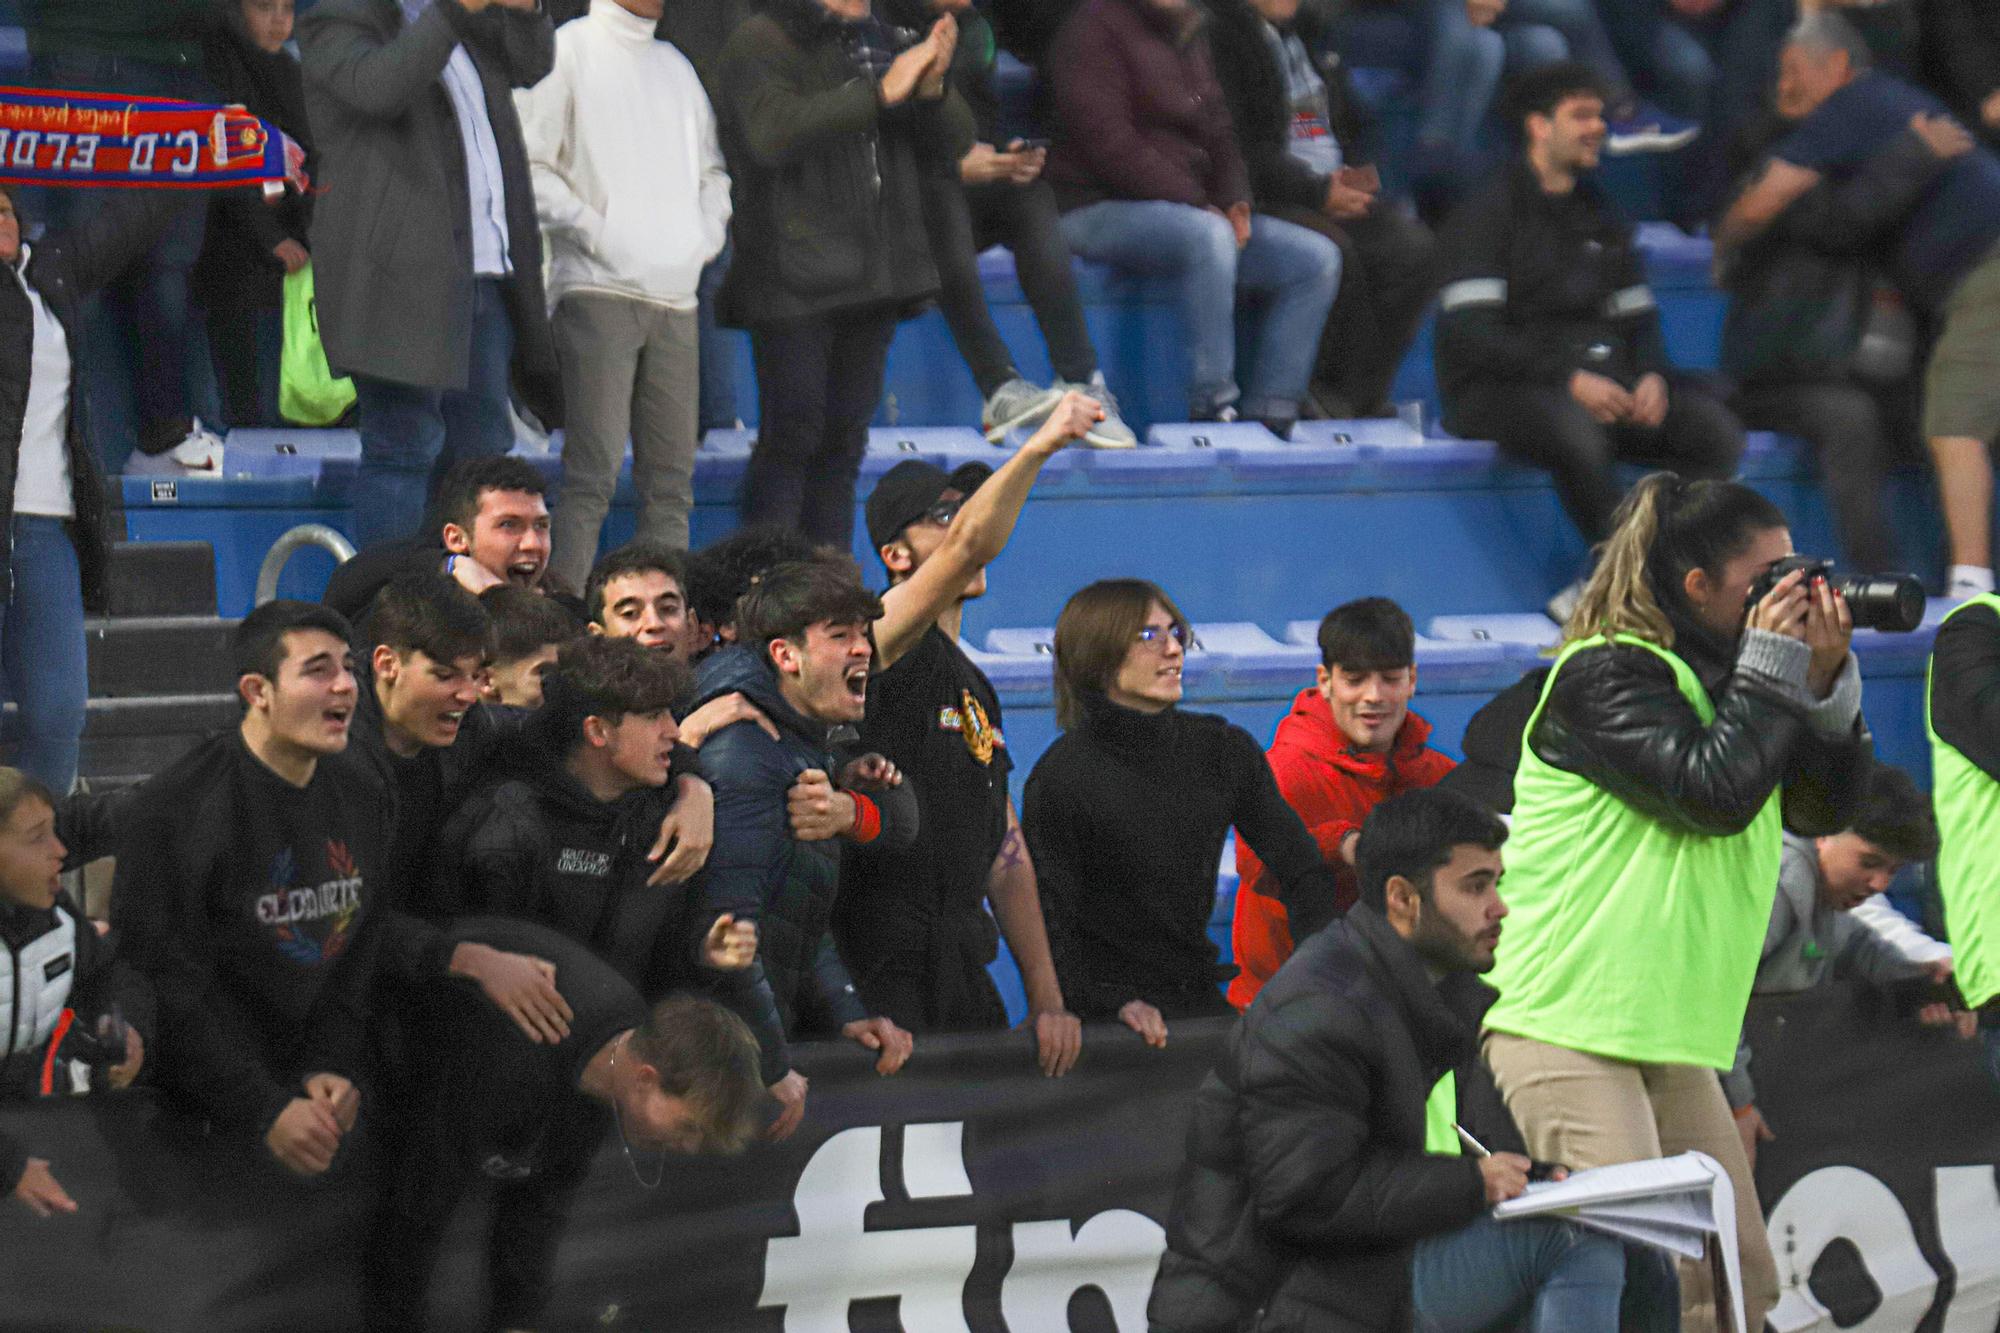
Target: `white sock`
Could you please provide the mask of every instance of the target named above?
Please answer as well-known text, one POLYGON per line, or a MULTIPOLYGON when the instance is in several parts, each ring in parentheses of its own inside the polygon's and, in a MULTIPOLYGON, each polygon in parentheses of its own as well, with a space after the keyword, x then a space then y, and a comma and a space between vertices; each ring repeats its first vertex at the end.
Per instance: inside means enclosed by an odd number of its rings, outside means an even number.
POLYGON ((1951 565, 1947 573, 1948 597, 1960 599, 1995 591, 1995 575, 1992 568, 1972 565, 1951 565))

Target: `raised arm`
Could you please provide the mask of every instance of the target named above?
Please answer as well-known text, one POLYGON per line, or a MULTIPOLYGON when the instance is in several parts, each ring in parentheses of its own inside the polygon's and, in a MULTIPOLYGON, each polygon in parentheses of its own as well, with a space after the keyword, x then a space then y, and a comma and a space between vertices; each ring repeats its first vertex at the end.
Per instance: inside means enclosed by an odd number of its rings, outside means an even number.
POLYGON ((438 0, 386 42, 379 37, 370 7, 357 3, 335 4, 323 2, 299 15, 297 29, 305 83, 316 87, 353 114, 386 121, 406 114, 434 90, 460 37, 448 11, 459 9, 458 0, 438 0))
POLYGON ((1046 462, 1105 418, 1102 406, 1082 393, 1070 392, 1029 440, 965 500, 938 550, 911 575, 883 595, 884 615, 875 622, 876 671, 886 670, 912 648, 944 612, 960 598, 970 578, 1003 552, 1035 481, 1046 462))

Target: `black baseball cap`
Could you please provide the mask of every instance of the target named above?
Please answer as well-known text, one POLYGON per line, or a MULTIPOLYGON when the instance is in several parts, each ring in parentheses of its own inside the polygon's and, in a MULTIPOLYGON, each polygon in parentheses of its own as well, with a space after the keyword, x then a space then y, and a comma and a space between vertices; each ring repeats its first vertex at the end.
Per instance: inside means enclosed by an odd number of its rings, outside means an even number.
POLYGON ((908 526, 922 517, 947 489, 968 496, 992 474, 992 468, 981 462, 966 462, 949 473, 931 463, 915 458, 899 462, 881 477, 865 502, 865 519, 871 542, 877 550, 895 540, 908 526))

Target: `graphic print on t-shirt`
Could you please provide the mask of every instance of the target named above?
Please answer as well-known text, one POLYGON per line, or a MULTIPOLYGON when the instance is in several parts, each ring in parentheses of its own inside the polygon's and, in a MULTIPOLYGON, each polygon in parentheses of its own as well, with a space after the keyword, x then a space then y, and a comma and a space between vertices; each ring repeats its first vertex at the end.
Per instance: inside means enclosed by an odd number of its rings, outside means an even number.
POLYGON ((256 911, 259 922, 270 929, 279 951, 296 964, 312 966, 335 961, 347 947, 362 900, 363 879, 345 843, 329 838, 324 847, 328 877, 315 886, 297 887, 298 870, 291 847, 282 848, 274 855, 268 876, 272 891, 257 898, 256 911))
POLYGON ((1005 749, 1005 742, 1000 730, 992 725, 983 707, 970 690, 962 690, 960 708, 945 707, 939 710, 939 724, 942 729, 961 733, 970 754, 980 765, 990 765, 996 748, 1005 749))

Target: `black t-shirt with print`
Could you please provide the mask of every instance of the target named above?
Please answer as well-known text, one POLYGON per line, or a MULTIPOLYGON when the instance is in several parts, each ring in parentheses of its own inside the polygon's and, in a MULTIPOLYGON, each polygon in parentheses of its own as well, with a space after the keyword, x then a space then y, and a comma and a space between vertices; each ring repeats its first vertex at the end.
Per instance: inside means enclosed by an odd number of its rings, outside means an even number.
POLYGON ((305 787, 294 787, 259 761, 234 730, 210 739, 139 789, 121 818, 113 911, 126 950, 158 991, 164 1043, 151 1065, 158 1080, 197 1103, 213 1121, 263 1128, 298 1091, 297 1077, 322 1070, 358 1078, 389 837, 389 804, 378 780, 349 754, 322 758, 305 787))
POLYGON ((906 851, 854 846, 847 851, 834 925, 841 954, 858 976, 870 970, 875 956, 931 950, 938 930, 984 934, 979 950, 990 961, 998 938, 982 906, 990 873, 1007 830, 1008 777, 1012 766, 1002 731, 1001 706, 991 683, 952 639, 934 625, 908 653, 871 679, 860 750, 884 754, 901 768, 918 799, 919 837, 906 851))

